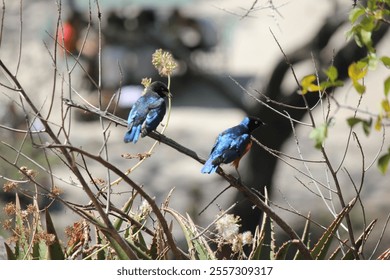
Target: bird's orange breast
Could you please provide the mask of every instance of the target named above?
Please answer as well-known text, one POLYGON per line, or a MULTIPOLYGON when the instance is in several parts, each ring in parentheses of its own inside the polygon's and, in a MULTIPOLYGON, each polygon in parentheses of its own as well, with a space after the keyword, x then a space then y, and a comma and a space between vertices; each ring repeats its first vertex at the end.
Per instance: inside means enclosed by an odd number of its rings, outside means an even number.
POLYGON ((240 157, 233 161, 232 164, 236 169, 238 169, 239 163, 242 157, 250 150, 252 145, 252 141, 250 140, 243 153, 240 157))

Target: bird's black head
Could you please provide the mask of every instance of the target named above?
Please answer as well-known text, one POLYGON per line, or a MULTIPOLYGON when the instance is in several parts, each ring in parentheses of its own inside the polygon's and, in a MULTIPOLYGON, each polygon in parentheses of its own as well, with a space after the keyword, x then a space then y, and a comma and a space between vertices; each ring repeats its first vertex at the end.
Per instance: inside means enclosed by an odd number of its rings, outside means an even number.
POLYGON ((170 93, 168 88, 167 87, 164 83, 159 81, 154 81, 156 82, 152 82, 148 87, 148 89, 155 92, 160 96, 164 98, 164 97, 169 96, 170 93))
POLYGON ((264 124, 259 118, 251 116, 244 118, 243 122, 248 128, 251 133, 253 131, 264 124))

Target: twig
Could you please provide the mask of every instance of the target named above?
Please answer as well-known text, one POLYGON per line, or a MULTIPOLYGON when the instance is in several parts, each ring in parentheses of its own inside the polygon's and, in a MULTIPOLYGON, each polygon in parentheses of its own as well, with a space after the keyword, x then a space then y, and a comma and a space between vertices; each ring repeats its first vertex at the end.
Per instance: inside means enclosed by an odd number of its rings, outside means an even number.
MULTIPOLYGON (((327 208, 334 218, 337 216, 336 211, 332 211, 332 210, 328 204, 321 190, 318 185, 316 180, 312 180, 323 202, 327 208)), ((292 129, 296 145, 298 153, 301 159, 303 159, 303 156, 301 151, 299 142, 298 137, 296 133, 295 128, 291 120, 290 119, 290 124, 292 129)), ((303 164, 307 171, 310 176, 310 177, 314 178, 314 177, 309 167, 306 163, 306 161, 303 161, 303 164)), ((330 185, 327 189, 331 192, 332 192, 330 185)), ((288 114, 287 111, 286 114, 288 114)))
POLYGON ((197 239, 202 236, 218 221, 226 215, 229 211, 235 207, 237 203, 235 203, 232 205, 222 213, 213 221, 203 230, 197 235, 190 240, 193 240, 197 239))
POLYGON ((1 45, 3 37, 4 26, 5 14, 6 8, 5 4, 5 0, 2 0, 2 12, 0 31, 0 48, 1 46, 1 45))
POLYGON ((389 213, 384 224, 382 231, 378 240, 369 258, 370 259, 372 259, 374 254, 375 254, 380 244, 383 239, 384 235, 385 237, 385 232, 387 228, 388 224, 390 220, 390 213, 389 213))
POLYGON ((254 0, 251 6, 244 15, 240 18, 241 20, 244 19, 244 18, 249 16, 249 15, 254 9, 258 1, 259 0, 254 0))
MULTIPOLYGON (((252 94, 246 89, 236 80, 233 77, 229 76, 230 79, 238 86, 248 95, 258 102, 271 110, 277 114, 282 116, 285 118, 289 118, 289 117, 272 107, 268 104, 255 96, 252 94)), ((298 121, 300 120, 293 119, 294 122, 305 126, 312 126, 309 124, 304 122, 298 121)), ((301 109, 307 109, 306 107, 304 108, 298 108, 301 109)))
POLYGON ((199 216, 214 202, 215 202, 218 197, 219 197, 227 190, 232 186, 230 185, 228 186, 217 194, 198 214, 199 216))
POLYGON ((23 0, 20 0, 19 15, 20 19, 19 20, 20 25, 19 40, 19 46, 17 62, 16 70, 14 75, 17 76, 20 66, 22 54, 23 36, 23 0))

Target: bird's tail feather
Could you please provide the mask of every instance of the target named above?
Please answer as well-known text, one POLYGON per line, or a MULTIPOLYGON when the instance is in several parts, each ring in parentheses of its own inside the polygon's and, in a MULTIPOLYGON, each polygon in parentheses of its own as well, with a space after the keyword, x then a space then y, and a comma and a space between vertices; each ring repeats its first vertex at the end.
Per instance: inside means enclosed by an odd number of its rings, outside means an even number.
POLYGON ((209 158, 211 159, 208 159, 201 170, 201 173, 208 173, 208 174, 216 172, 216 171, 218 167, 218 165, 214 165, 213 163, 213 159, 209 158))
POLYGON ((141 125, 137 125, 139 126, 134 126, 129 130, 126 133, 124 137, 124 142, 128 143, 129 142, 137 143, 136 142, 138 141, 141 131, 141 125))

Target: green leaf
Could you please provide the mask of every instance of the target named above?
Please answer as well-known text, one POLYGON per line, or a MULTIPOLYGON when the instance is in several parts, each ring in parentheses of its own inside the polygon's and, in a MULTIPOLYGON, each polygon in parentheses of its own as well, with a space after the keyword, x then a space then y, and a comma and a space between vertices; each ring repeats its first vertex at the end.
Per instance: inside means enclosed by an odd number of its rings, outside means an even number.
POLYGON ((345 216, 347 214, 348 214, 351 209, 353 204, 349 204, 340 212, 332 223, 326 230, 312 249, 311 252, 312 258, 318 260, 322 260, 324 259, 326 255, 337 230, 338 229, 341 222, 345 216))
POLYGON ((369 120, 371 121, 366 122, 368 121, 366 121, 362 123, 363 125, 363 130, 366 136, 368 136, 369 135, 371 131, 372 119, 369 120))
MULTIPOLYGON (((270 218, 264 212, 262 219, 261 225, 256 227, 255 233, 253 238, 252 249, 248 259, 253 260, 260 260, 263 256, 268 255, 269 255, 270 251, 270 247, 268 246, 263 246, 265 240, 271 238, 266 238, 266 236, 271 235, 270 230, 267 230, 269 223, 270 218), (268 251, 264 254, 264 249, 268 251)), ((265 191, 265 202, 268 206, 268 194, 266 188, 265 191)))
POLYGON ((276 253, 275 255, 275 259, 278 260, 285 260, 289 249, 291 244, 291 241, 288 241, 282 244, 282 245, 276 253))
MULTIPOLYGON (((255 232, 253 240, 252 249, 250 254, 248 258, 250 260, 260 260, 261 256, 262 249, 265 237, 265 231, 264 226, 263 226, 262 226, 260 231, 259 226, 257 226, 255 232)), ((265 219, 263 219, 263 225, 266 224, 265 223, 265 219)), ((264 216, 266 216, 265 213, 264 216)))
POLYGON ((331 82, 335 82, 337 80, 338 76, 338 72, 337 68, 332 65, 328 69, 324 71, 327 76, 331 82))
POLYGON ((350 118, 348 118, 347 121, 348 125, 352 128, 353 127, 357 124, 363 120, 358 118, 352 117, 350 118))
MULTIPOLYGON (((375 219, 368 225, 364 231, 355 242, 356 247, 355 248, 356 251, 359 251, 362 245, 365 243, 372 232, 373 229, 377 221, 377 219, 375 219)), ((354 255, 353 250, 351 247, 345 254, 342 259, 343 260, 351 260, 355 259, 354 255)))
MULTIPOLYGON (((133 204, 134 200, 136 196, 131 196, 122 208, 121 211, 124 213, 128 214, 133 204)), ((121 218, 117 218, 113 223, 113 227, 114 225, 115 230, 119 231, 123 223, 123 219, 120 217, 121 218)))
POLYGON ((375 11, 374 12, 374 18, 377 20, 382 20, 383 18, 383 10, 377 10, 375 11))
POLYGON ((354 83, 355 82, 365 77, 367 73, 367 63, 365 62, 360 61, 356 63, 352 63, 348 68, 348 74, 354 83))
POLYGON ((138 258, 144 260, 149 260, 151 259, 147 252, 148 251, 146 247, 145 247, 141 244, 135 240, 128 238, 126 240, 130 247, 133 249, 134 253, 136 253, 138 258))
POLYGON ((359 118, 353 117, 347 119, 348 124, 352 129, 356 124, 361 123, 364 131, 367 136, 370 132, 372 123, 372 119, 367 120, 359 118))
MULTIPOLYGON (((311 220, 311 216, 310 212, 309 212, 302 235, 301 239, 303 243, 307 245, 309 249, 310 239, 310 230, 311 220)), ((301 252, 297 249, 296 253, 294 257, 294 260, 299 260, 303 259, 301 252)))
POLYGON ((308 75, 302 78, 301 82, 302 94, 306 94, 308 92, 315 92, 321 90, 321 87, 314 83, 317 79, 315 75, 311 74, 312 75, 308 75))
POLYGON ((28 240, 26 236, 26 231, 25 226, 23 220, 22 211, 18 194, 16 192, 15 203, 16 210, 15 215, 15 229, 20 233, 15 245, 15 258, 19 260, 26 259, 29 251, 29 247, 28 240))
POLYGON ((211 260, 216 259, 213 251, 212 251, 204 237, 199 233, 196 226, 187 213, 187 219, 180 214, 176 211, 168 208, 164 210, 171 214, 176 220, 179 224, 184 234, 189 249, 187 250, 191 253, 190 255, 190 259, 203 260, 211 260))
POLYGON ((8 260, 15 260, 17 259, 16 256, 12 250, 7 243, 4 243, 5 249, 6 249, 7 257, 8 260))
POLYGON ((368 16, 370 17, 365 17, 361 20, 360 24, 361 28, 362 28, 367 31, 371 31, 374 30, 377 25, 377 23, 374 17, 372 16, 368 16))
MULTIPOLYGON (((48 252, 48 247, 45 242, 41 237, 38 242, 34 242, 32 250, 32 258, 38 260, 42 260, 47 258, 48 252)), ((35 234, 38 234, 44 232, 42 225, 37 197, 34 196, 33 201, 34 205, 37 210, 33 212, 33 221, 35 230, 35 234)))
MULTIPOLYGON (((330 255, 328 259, 329 260, 335 260, 341 251, 341 245, 339 245, 330 255)), ((347 241, 346 239, 345 244, 347 241)))
MULTIPOLYGON (((363 47, 364 46, 362 40, 361 41, 360 31, 355 31, 355 33, 353 33, 353 36, 356 43, 359 47, 363 47)), ((361 28, 358 28, 358 30, 361 30, 361 28)))
POLYGON ((364 94, 366 90, 366 87, 363 85, 355 81, 354 80, 353 85, 354 87, 359 94, 364 94))
POLYGON ((352 128, 357 124, 360 123, 362 124, 363 130, 366 135, 370 135, 369 134, 371 130, 372 123, 372 119, 371 118, 368 120, 363 119, 354 117, 350 117, 352 118, 348 118, 347 121, 348 125, 352 128))
POLYGON ((374 126, 377 131, 380 131, 382 127, 382 116, 380 115, 379 114, 376 120, 375 125, 376 126, 374 126))
POLYGON ((388 152, 388 153, 381 156, 378 160, 378 167, 383 175, 384 174, 387 172, 387 171, 390 160, 390 148, 388 152))
POLYGON ((361 15, 365 14, 365 9, 363 8, 357 7, 353 9, 352 9, 350 13, 349 14, 349 20, 352 24, 356 22, 360 16, 363 16, 361 15))
POLYGON ((344 82, 340 80, 338 80, 334 82, 333 85, 335 87, 340 87, 344 86, 344 82))
POLYGON ((48 246, 48 259, 53 260, 64 260, 65 258, 64 253, 59 242, 59 241, 55 228, 48 210, 46 210, 45 213, 46 224, 47 232, 48 234, 52 234, 56 237, 54 243, 48 246))
POLYGON ((384 92, 385 96, 388 96, 388 94, 390 90, 390 76, 385 80, 384 85, 384 92))
POLYGON ((382 108, 385 113, 385 115, 389 115, 390 113, 390 105, 389 100, 385 99, 383 101, 382 99, 381 106, 382 108))
POLYGON ((309 138, 314 140, 315 142, 315 147, 318 149, 320 149, 327 136, 328 130, 328 126, 327 124, 323 124, 317 127, 312 130, 309 136, 309 138))
POLYGON ((376 69, 379 62, 379 60, 376 54, 375 54, 373 49, 372 49, 370 54, 368 56, 368 69, 373 71, 374 70, 376 69))
MULTIPOLYGON (((125 250, 115 239, 115 238, 111 232, 107 231, 101 231, 101 232, 107 239, 109 243, 111 248, 115 251, 117 255, 120 260, 128 260, 130 259, 125 250)), ((92 215, 85 213, 89 219, 95 223, 97 227, 104 228, 105 228, 105 224, 102 223, 101 220, 92 215)), ((129 244, 128 241, 127 244, 129 244)))
POLYGON ((361 29, 360 32, 361 41, 362 41, 364 45, 369 46, 373 45, 372 44, 372 38, 371 40, 372 32, 370 31, 366 31, 368 30, 361 29))
POLYGON ((384 65, 388 68, 390 68, 390 57, 386 56, 381 57, 380 59, 384 65))
MULTIPOLYGON (((95 227, 96 233, 96 241, 97 245, 101 245, 103 247, 105 245, 103 239, 102 239, 100 231, 95 227)), ((97 254, 96 257, 97 260, 105 260, 106 258, 106 251, 103 249, 99 249, 97 254)))

